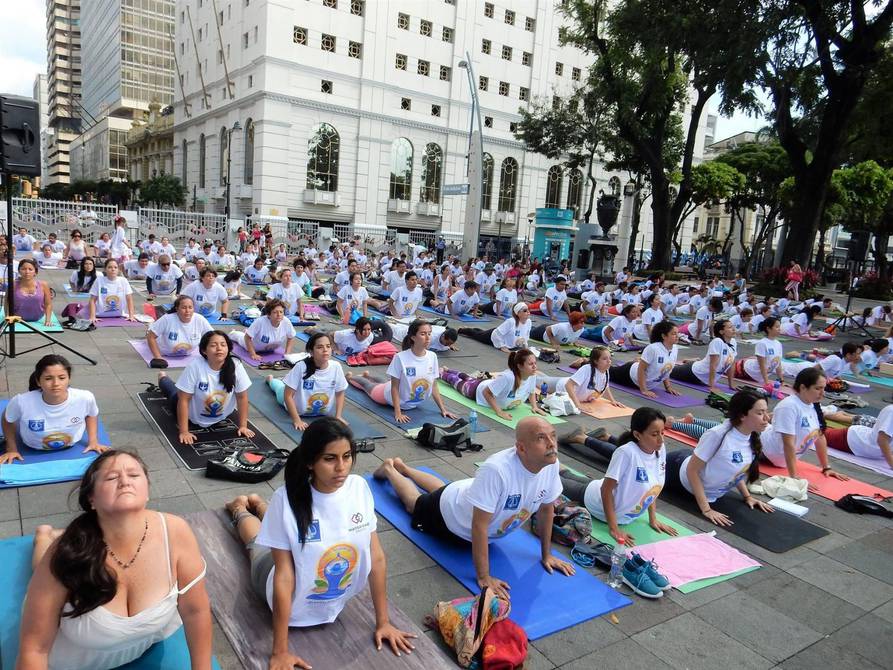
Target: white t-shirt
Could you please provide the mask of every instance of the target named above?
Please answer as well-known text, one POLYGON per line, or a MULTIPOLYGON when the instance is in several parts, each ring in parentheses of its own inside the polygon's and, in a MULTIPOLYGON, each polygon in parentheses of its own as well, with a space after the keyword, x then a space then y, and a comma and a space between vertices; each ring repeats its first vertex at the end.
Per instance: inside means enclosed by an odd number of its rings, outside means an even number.
POLYGON ((625 316, 619 315, 611 320, 608 325, 602 331, 602 340, 607 344, 614 340, 623 341, 631 339, 634 327, 634 322, 629 320, 625 316), (611 337, 607 339, 607 328, 612 328, 611 337))
POLYGON ((85 417, 98 417, 98 407, 94 395, 89 391, 69 387, 67 400, 57 405, 45 404, 40 390, 29 391, 13 396, 5 410, 5 419, 11 423, 18 423, 18 434, 26 446, 32 449, 44 451, 55 451, 70 447, 81 440, 86 430, 85 417))
POLYGON ((495 272, 488 275, 484 272, 480 272, 476 275, 475 280, 480 286, 482 293, 488 293, 497 284, 498 278, 495 272))
POLYGON ((269 290, 267 296, 268 300, 273 299, 279 299, 286 303, 287 307, 286 313, 290 315, 296 315, 300 307, 300 302, 303 292, 301 288, 292 282, 287 289, 280 283, 276 283, 269 290))
MULTIPOLYGON (((422 357, 416 357, 410 348, 397 354, 392 360, 387 370, 388 376, 399 380, 399 396, 402 409, 414 409, 431 396, 434 385, 439 377, 439 369, 437 355, 430 351, 426 351, 422 357)), ((392 402, 391 393, 386 391, 385 397, 388 403, 392 402)))
POLYGON ((476 305, 480 303, 480 297, 478 293, 474 293, 469 296, 464 289, 455 293, 450 297, 450 301, 453 305, 453 310, 456 315, 462 315, 472 310, 476 305))
POLYGON ((703 306, 697 310, 694 322, 689 325, 689 332, 692 337, 699 340, 701 337, 710 333, 712 328, 713 314, 709 307, 703 306), (702 329, 698 331, 698 321, 700 321, 702 325, 702 329))
POLYGON ((774 465, 782 468, 786 467, 782 434, 794 436, 795 453, 798 457, 810 449, 821 435, 820 424, 814 406, 801 401, 797 395, 790 395, 779 402, 773 413, 773 422, 761 435, 761 441, 763 445, 763 453, 770 462, 774 465))
POLYGON ((190 283, 181 293, 193 299, 195 312, 203 316, 208 316, 218 312, 218 306, 228 299, 227 291, 221 284, 214 282, 210 288, 206 288, 201 281, 190 283))
POLYGON ((369 298, 367 289, 362 286, 355 290, 353 288, 350 284, 345 284, 339 291, 337 295, 340 300, 347 302, 349 306, 361 307, 364 302, 369 298))
MULTIPOLYGON (((446 326, 438 326, 436 325, 432 327, 432 334, 430 343, 428 347, 429 351, 446 351, 450 350, 450 346, 442 343, 441 338, 446 329, 446 326)), ((392 323, 393 338, 399 342, 403 340, 408 333, 409 327, 407 324, 399 323, 392 323)))
POLYGON ((582 334, 585 329, 574 330, 569 322, 559 322, 561 323, 549 324, 548 329, 554 338, 558 340, 562 344, 570 344, 575 342, 582 334))
MULTIPOLYGON (((662 342, 655 342, 646 346, 640 356, 641 360, 648 364, 646 374, 646 386, 650 391, 667 379, 676 362, 678 354, 678 345, 673 345, 672 349, 668 351, 662 342)), ((640 363, 638 358, 630 370, 630 376, 634 384, 638 384, 638 370, 640 363)))
POLYGON ((517 390, 514 390, 515 379, 514 374, 510 369, 506 369, 491 379, 483 381, 476 389, 476 402, 485 407, 491 407, 484 396, 484 390, 488 388, 493 395, 497 406, 502 409, 512 409, 526 402, 536 387, 536 377, 532 375, 522 382, 517 390))
MULTIPOLYGON (((371 568, 371 537, 377 526, 373 497, 366 481, 358 475, 349 475, 342 486, 332 493, 322 494, 312 487, 311 523, 307 531, 304 546, 300 543, 297 523, 289 503, 285 485, 278 488, 273 494, 255 543, 271 548, 290 551, 294 562, 295 586, 288 626, 305 627, 333 622, 350 599, 365 589, 371 568)), ((275 568, 270 571, 266 584, 267 605, 272 609, 275 568)))
POLYGON ((151 264, 147 264, 144 269, 138 260, 135 259, 124 262, 123 267, 123 274, 129 279, 145 279, 148 273, 152 267, 151 264))
POLYGON ((211 426, 227 418, 236 409, 236 394, 247 391, 252 384, 240 360, 234 360, 235 368, 235 384, 232 392, 228 392, 219 382, 220 373, 211 369, 204 358, 198 356, 188 364, 176 384, 178 390, 192 395, 189 405, 189 421, 202 427, 211 426))
POLYGON ((832 354, 818 361, 819 364, 829 378, 836 378, 846 374, 852 374, 852 366, 840 356, 835 354, 832 354))
POLYGON ((257 268, 251 265, 245 269, 244 274, 247 283, 258 284, 266 283, 265 282, 269 275, 269 270, 265 267, 257 268))
MULTIPOLYGON (((74 270, 69 278, 69 283, 71 287, 72 291, 78 291, 78 280, 79 270, 74 270)), ((92 280, 86 273, 84 277, 85 287, 88 293, 89 291, 89 287, 92 286, 92 280)), ((97 277, 103 274, 97 270, 96 275, 97 277)))
POLYGON ((149 331, 155 334, 157 344, 161 353, 166 356, 188 356, 198 344, 202 336, 212 328, 205 317, 198 313, 194 313, 189 323, 183 323, 177 313, 167 313, 149 326, 149 331))
POLYGON ((372 333, 366 338, 362 340, 358 340, 355 329, 344 329, 335 331, 334 335, 335 347, 338 352, 345 355, 349 355, 359 353, 366 350, 371 344, 374 338, 372 333))
POLYGON ((411 317, 415 315, 416 311, 422 304, 424 297, 422 289, 417 286, 413 291, 409 291, 407 287, 404 285, 398 287, 391 292, 390 299, 394 302, 397 312, 392 316, 401 317, 411 317))
POLYGON ((517 529, 535 513, 541 504, 552 504, 561 494, 562 488, 559 476, 559 463, 548 465, 535 474, 526 469, 517 454, 516 448, 512 447, 491 455, 481 466, 473 479, 465 479, 450 483, 442 493, 440 500, 440 510, 447 528, 459 537, 471 542, 472 519, 474 507, 492 514, 488 528, 488 537, 495 540, 517 529))
POLYGON ((670 292, 661 293, 662 312, 667 316, 671 315, 675 311, 677 304, 679 304, 679 295, 674 295, 670 292))
POLYGON ((575 385, 575 393, 578 399, 582 402, 586 402, 590 400, 599 398, 607 388, 609 383, 609 374, 595 369, 593 374, 593 366, 588 363, 583 365, 569 378, 561 378, 556 385, 556 391, 560 393, 566 392, 567 383, 572 380, 575 385))
POLYGON ((284 384, 293 391, 295 405, 301 416, 308 416, 334 415, 335 407, 336 393, 345 391, 348 385, 346 378, 339 362, 331 359, 325 371, 318 369, 308 379, 304 378, 307 370, 306 361, 300 360, 290 371, 284 380, 284 384))
POLYGON ((692 364, 692 371, 704 385, 709 385, 710 356, 715 356, 719 357, 715 372, 715 380, 726 374, 729 368, 734 364, 737 353, 737 343, 734 337, 727 344, 722 338, 716 337, 711 340, 705 356, 692 364))
POLYGON ((32 251, 36 241, 34 237, 28 234, 23 235, 17 234, 12 237, 13 246, 16 251, 32 251))
POLYGON ((516 323, 514 317, 505 319, 498 327, 494 329, 491 335, 491 341, 494 347, 498 349, 503 347, 510 348, 523 347, 527 346, 530 334, 532 324, 530 319, 523 323, 516 323))
MULTIPOLYGON (((767 368, 767 376, 771 378, 777 371, 782 362, 783 352, 782 344, 778 341, 767 338, 763 338, 756 343, 755 348, 755 355, 764 357, 767 368)), ((751 378, 757 381, 763 381, 758 360, 755 358, 747 358, 744 362, 744 370, 751 378)))
POLYGON ((62 259, 62 253, 52 252, 48 258, 42 252, 35 257, 38 262, 40 268, 59 268, 59 263, 62 259))
POLYGON ((123 277, 119 276, 113 281, 104 275, 97 278, 90 290, 90 295, 96 298, 96 317, 108 317, 127 316, 126 305, 126 296, 132 295, 133 290, 128 281, 123 277))
POLYGON ((405 273, 401 276, 397 270, 390 270, 383 276, 383 283, 387 283, 388 288, 386 289, 392 292, 398 287, 405 286, 405 273))
POLYGON ((201 257, 202 248, 196 244, 190 245, 188 244, 184 247, 182 255, 189 262, 193 262, 196 257, 201 257))
POLYGON ((252 338, 252 343, 256 352, 273 350, 280 346, 284 346, 287 340, 295 337, 295 329, 288 319, 283 318, 278 327, 273 326, 268 316, 264 315, 256 319, 248 328, 246 334, 252 338))
POLYGON ((511 315, 511 309, 518 301, 517 289, 510 289, 500 288, 495 295, 495 301, 499 303, 502 307, 502 315, 511 315))
POLYGON ((184 276, 178 265, 171 263, 167 270, 163 270, 157 263, 148 267, 147 273, 147 277, 152 279, 152 293, 160 295, 168 295, 173 293, 176 289, 176 281, 184 276))
POLYGON ((740 315, 737 314, 731 317, 730 321, 736 330, 738 332, 751 334, 756 332, 756 328, 753 322, 753 318, 749 321, 745 322, 740 315))
MULTIPOLYGON (((753 459, 753 452, 750 445, 750 436, 732 427, 728 420, 710 429, 702 435, 693 453, 706 464, 700 475, 707 501, 712 503, 746 479, 749 467, 753 459)), ((689 455, 680 466, 680 480, 686 491, 694 493, 686 470, 691 458, 689 455)))
POLYGON ((882 432, 889 437, 893 438, 893 405, 888 404, 879 414, 873 427, 861 426, 850 426, 847 431, 847 442, 853 454, 862 457, 882 460, 883 456, 879 446, 879 434, 882 432))
POLYGON ((558 291, 556 287, 552 286, 545 291, 545 298, 542 304, 542 312, 550 316, 555 316, 561 311, 564 304, 567 300, 567 295, 566 291, 558 291), (548 314, 546 299, 551 300, 552 302, 552 313, 548 314))
POLYGON ((634 327, 634 336, 639 339, 649 341, 650 334, 647 327, 652 327, 665 319, 664 314, 662 310, 648 307, 642 314, 639 320, 636 321, 634 327))
POLYGON ((584 312, 599 312, 607 299, 607 294, 595 290, 591 290, 583 293, 581 297, 584 312))
MULTIPOLYGON (((666 466, 666 450, 663 445, 656 453, 650 455, 643 452, 635 442, 629 442, 615 449, 604 477, 617 482, 613 495, 616 519, 620 525, 629 523, 641 516, 658 497, 664 485, 666 466)), ((601 487, 604 479, 591 481, 586 488, 583 501, 590 513, 603 521, 607 521, 601 497, 601 487)))

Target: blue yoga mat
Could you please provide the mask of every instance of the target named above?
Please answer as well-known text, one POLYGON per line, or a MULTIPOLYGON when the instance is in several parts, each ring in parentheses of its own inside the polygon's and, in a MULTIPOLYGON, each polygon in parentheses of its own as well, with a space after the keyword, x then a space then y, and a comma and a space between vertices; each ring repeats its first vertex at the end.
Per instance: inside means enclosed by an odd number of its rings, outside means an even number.
MULTIPOLYGON (((604 584, 588 571, 578 567, 575 575, 569 577, 559 573, 548 574, 540 563, 540 539, 524 530, 519 529, 489 544, 490 573, 511 585, 511 619, 523 628, 532 641, 630 604, 630 600, 604 584)), ((366 475, 373 493, 376 511, 473 593, 479 592, 469 544, 448 541, 413 530, 410 526, 410 518, 389 483, 375 479, 370 475, 366 475)), ((419 469, 443 478, 432 470, 424 467, 419 469)))
MULTIPOLYGON (((31 574, 32 536, 12 538, 0 541, 0 562, 4 567, 4 587, 0 592, 0 616, 5 625, 0 628, 0 668, 14 669, 18 653, 21 612, 31 574)), ((183 628, 181 627, 175 634, 150 648, 142 657, 119 668, 119 670, 182 670, 190 667, 190 658, 183 628)), ((215 658, 212 662, 213 670, 221 670, 215 658)))
MULTIPOLYGON (((0 465, 0 489, 79 480, 90 463, 99 455, 94 452, 86 454, 82 453, 87 444, 86 433, 80 442, 66 449, 55 451, 33 450, 19 443, 20 452, 26 461, 0 465)), ((111 445, 111 441, 100 417, 98 429, 99 444, 111 445)), ((10 400, 3 398, 0 402, 0 414, 4 411, 10 400)))
POLYGON ((428 306, 422 306, 418 310, 430 313, 442 318, 448 318, 466 322, 473 322, 480 323, 490 321, 490 318, 486 316, 478 317, 469 316, 467 313, 460 316, 455 316, 451 314, 445 314, 434 309, 428 306))
MULTIPOLYGON (((371 399, 366 393, 355 387, 349 386, 346 392, 347 398, 356 404, 370 411, 383 420, 399 429, 406 430, 414 428, 421 428, 425 422, 429 422, 442 425, 452 423, 451 419, 443 417, 436 405, 431 399, 427 401, 418 407, 404 412, 411 420, 403 425, 395 422, 393 408, 389 405, 380 405, 371 399)), ((490 428, 479 419, 476 433, 488 432, 490 428)), ((462 415, 460 410, 457 414, 462 415)))

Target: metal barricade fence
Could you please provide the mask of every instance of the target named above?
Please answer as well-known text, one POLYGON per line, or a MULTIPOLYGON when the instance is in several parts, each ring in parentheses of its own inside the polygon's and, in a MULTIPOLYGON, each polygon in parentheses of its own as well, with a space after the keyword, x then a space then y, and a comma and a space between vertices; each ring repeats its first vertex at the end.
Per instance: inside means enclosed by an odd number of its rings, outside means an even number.
POLYGON ((154 234, 158 238, 167 237, 177 250, 183 249, 190 238, 195 238, 201 245, 205 240, 218 241, 227 244, 228 235, 226 225, 226 216, 219 214, 189 212, 174 210, 143 208, 139 208, 138 212, 139 228, 139 238, 144 239, 150 234, 154 234))
POLYGON ((24 198, 12 198, 13 228, 25 227, 39 241, 46 239, 48 233, 56 233, 60 241, 67 243, 73 230, 77 229, 81 231, 87 243, 92 244, 104 233, 112 234, 114 230, 114 219, 118 212, 117 206, 82 202, 24 198))
POLYGON ((319 222, 314 221, 296 220, 286 219, 286 239, 287 249, 290 256, 297 254, 306 247, 311 246, 315 248, 319 248, 319 222))
POLYGON ((410 242, 417 245, 421 245, 428 249, 433 248, 434 242, 436 241, 437 233, 433 231, 410 231, 409 236, 410 242))

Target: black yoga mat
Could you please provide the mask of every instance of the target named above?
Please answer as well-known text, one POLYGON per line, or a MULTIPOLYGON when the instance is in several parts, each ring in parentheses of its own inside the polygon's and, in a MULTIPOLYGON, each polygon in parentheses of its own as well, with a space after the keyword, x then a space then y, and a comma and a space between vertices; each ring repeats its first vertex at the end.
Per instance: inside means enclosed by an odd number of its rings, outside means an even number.
MULTIPOLYGON (((233 535, 228 517, 220 509, 191 514, 186 517, 197 538, 208 565, 206 584, 214 612, 221 627, 246 670, 267 670, 272 644, 272 615, 267 605, 251 589, 249 560, 245 549, 233 535)), ((389 603, 390 622, 399 629, 415 633, 414 652, 396 657, 386 645, 378 652, 372 642, 376 619, 368 589, 361 594, 351 599, 334 622, 326 625, 289 629, 289 648, 318 670, 368 669, 393 670, 429 670, 452 669, 457 666, 398 608, 389 603)))
POLYGON ((179 432, 174 411, 169 406, 167 398, 161 393, 144 392, 139 394, 139 400, 154 423, 158 432, 164 437, 168 444, 187 469, 192 470, 200 470, 205 468, 209 459, 220 457, 228 450, 245 447, 249 447, 262 451, 272 451, 278 448, 258 428, 249 421, 248 425, 256 435, 251 439, 237 435, 237 425, 229 418, 207 428, 203 428, 190 423, 190 430, 197 438, 193 445, 184 445, 179 442, 179 432))

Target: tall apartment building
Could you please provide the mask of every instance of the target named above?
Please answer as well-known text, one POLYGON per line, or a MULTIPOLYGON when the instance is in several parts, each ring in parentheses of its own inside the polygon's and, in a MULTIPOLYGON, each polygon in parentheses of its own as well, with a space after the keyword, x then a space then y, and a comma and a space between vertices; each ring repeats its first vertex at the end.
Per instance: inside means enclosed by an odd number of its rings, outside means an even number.
POLYGON ((78 105, 81 92, 81 55, 80 0, 47 0, 46 10, 47 64, 47 129, 44 153, 47 171, 43 184, 70 183, 70 144, 79 134, 81 126, 81 117, 78 105))
POLYGON ((48 171, 47 156, 48 122, 48 93, 47 76, 42 73, 35 76, 33 87, 33 99, 37 101, 39 110, 40 147, 41 151, 41 185, 46 180, 48 171))
POLYGON ((83 90, 81 102, 84 114, 85 131, 72 143, 72 173, 74 178, 89 179, 123 179, 127 178, 126 141, 133 120, 142 118, 152 101, 167 107, 173 99, 174 73, 172 38, 175 0, 88 0, 82 8, 83 60, 83 90))

